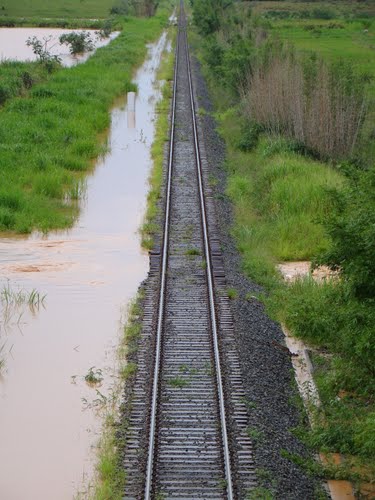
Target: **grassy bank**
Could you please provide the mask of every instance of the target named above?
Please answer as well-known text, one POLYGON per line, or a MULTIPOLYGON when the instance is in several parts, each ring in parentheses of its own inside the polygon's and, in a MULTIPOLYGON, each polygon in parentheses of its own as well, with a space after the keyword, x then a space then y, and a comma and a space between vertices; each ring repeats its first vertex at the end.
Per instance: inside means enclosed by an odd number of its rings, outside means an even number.
POLYGON ((338 171, 329 166, 299 154, 296 145, 279 136, 262 135, 253 149, 247 152, 241 150, 241 136, 244 126, 238 118, 239 110, 234 106, 217 115, 221 134, 225 138, 227 146, 227 157, 226 164, 229 174, 227 192, 235 205, 236 224, 234 228, 234 233, 243 256, 243 266, 248 275, 264 286, 269 287, 278 280, 276 265, 280 261, 311 260, 317 252, 326 248, 329 243, 319 220, 329 209, 330 203, 326 195, 326 191, 342 184, 343 178, 338 171))
POLYGON ((113 4, 113 0, 66 0, 63 2, 51 2, 47 0, 35 0, 26 2, 19 0, 14 1, 10 0, 3 0, 0 9, 0 18, 13 17, 21 17, 70 18, 87 18, 91 19, 96 18, 103 18, 107 17, 113 4))
POLYGON ((0 27, 51 27, 71 29, 101 29, 108 19, 113 23, 114 29, 122 29, 121 20, 115 17, 108 18, 109 13, 108 11, 106 18, 100 19, 80 19, 75 17, 71 18, 39 17, 26 17, 0 16, 0 27))
MULTIPOLYGON (((312 346, 316 380, 323 405, 316 420, 320 423, 313 429, 304 429, 300 436, 316 450, 343 453, 347 464, 334 472, 314 469, 313 474, 368 480, 374 479, 375 436, 374 365, 374 273, 369 249, 373 248, 374 234, 372 223, 375 206, 372 159, 368 154, 367 171, 360 170, 347 152, 342 151, 340 164, 334 154, 328 154, 318 145, 311 149, 309 139, 294 140, 288 117, 284 122, 283 101, 286 95, 296 95, 294 85, 299 85, 306 74, 304 95, 309 97, 309 63, 318 59, 295 51, 291 66, 302 78, 291 80, 283 93, 274 92, 278 81, 285 82, 290 73, 280 73, 269 90, 274 104, 265 120, 259 124, 249 104, 248 74, 264 77, 272 66, 267 64, 278 52, 269 18, 255 18, 248 12, 240 14, 241 6, 234 4, 232 8, 216 11, 219 21, 215 29, 205 20, 215 21, 215 9, 207 9, 196 18, 197 27, 202 36, 195 42, 213 97, 219 130, 227 145, 227 192, 233 204, 235 219, 232 231, 241 254, 244 273, 265 287, 264 301, 269 312, 275 319, 284 323, 298 336, 312 346), (319 260, 342 270, 341 280, 317 284, 310 278, 289 285, 284 283, 276 267, 277 262, 287 260, 319 260), (235 75, 229 73, 229 67, 237 68, 235 75)), ((351 104, 352 91, 343 90, 339 99, 332 92, 330 83, 324 97, 336 102, 351 104)), ((368 46, 363 48, 356 78, 362 79, 368 46)), ((278 6, 293 5, 295 10, 314 6, 301 2, 278 2, 278 6)), ((370 145, 358 142, 357 154, 370 151, 370 145)), ((372 81, 370 74, 363 88, 370 97, 372 81)), ((344 82, 332 66, 336 88, 344 82)), ((291 26, 299 30, 302 20, 287 19, 291 26)), ((349 67, 353 56, 349 53, 344 66, 349 67)), ((269 99, 268 88, 264 95, 259 94, 259 99, 269 99)), ((258 2, 259 10, 271 2, 258 2)), ((356 39, 350 43, 361 51, 356 39)), ((331 72, 327 56, 326 73, 331 72)), ((328 135, 323 126, 319 133, 328 135)), ((280 61, 287 60, 281 52, 280 61)), ((352 79, 353 71, 346 73, 352 79)), ((367 121, 361 131, 366 130, 367 121)))
POLYGON ((120 340, 117 354, 118 374, 116 385, 112 390, 113 396, 110 403, 105 409, 107 414, 102 435, 99 442, 97 454, 96 478, 89 497, 95 500, 121 500, 124 495, 126 480, 126 473, 123 467, 122 459, 126 443, 123 437, 127 426, 126 417, 120 417, 120 405, 122 401, 124 386, 136 374, 137 366, 129 360, 129 354, 136 352, 141 329, 142 306, 143 294, 139 292, 136 298, 129 306, 128 316, 123 336, 120 340), (121 434, 123 439, 118 439, 121 434))
POLYGON ((109 125, 109 108, 116 97, 135 88, 131 81, 133 70, 146 55, 146 43, 156 38, 167 23, 168 9, 160 9, 155 17, 144 19, 131 18, 123 19, 123 32, 109 45, 100 49, 85 63, 72 68, 58 69, 44 83, 32 86, 25 96, 8 100, 0 112, 1 163, 0 168, 0 230, 25 233, 35 229, 42 231, 71 226, 78 209, 76 201, 80 194, 84 173, 93 167, 93 162, 105 149, 103 134, 109 125))
POLYGON ((153 160, 153 164, 149 179, 149 190, 147 198, 147 206, 143 224, 140 230, 142 238, 142 246, 149 250, 153 248, 154 242, 154 234, 160 229, 156 224, 159 213, 158 202, 160 198, 163 178, 163 166, 165 150, 165 146, 169 139, 169 120, 170 100, 172 96, 172 85, 174 65, 174 52, 173 48, 175 40, 173 29, 171 27, 169 36, 172 37, 172 51, 164 54, 158 73, 158 79, 164 82, 162 89, 162 98, 158 103, 156 108, 157 116, 154 141, 151 148, 151 155, 153 160))

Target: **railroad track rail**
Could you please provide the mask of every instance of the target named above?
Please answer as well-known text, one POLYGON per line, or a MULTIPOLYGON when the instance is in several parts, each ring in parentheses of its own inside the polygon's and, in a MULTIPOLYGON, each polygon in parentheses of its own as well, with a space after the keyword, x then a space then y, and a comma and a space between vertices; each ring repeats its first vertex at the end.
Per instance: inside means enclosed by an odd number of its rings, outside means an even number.
POLYGON ((219 243, 215 234, 216 223, 210 190, 207 184, 207 165, 202 157, 199 128, 195 111, 195 102, 187 36, 187 25, 183 7, 181 2, 177 39, 171 118, 170 143, 166 176, 164 232, 160 252, 156 250, 151 254, 150 290, 146 294, 143 339, 145 348, 139 353, 137 379, 134 384, 130 410, 128 443, 124 464, 128 477, 125 499, 225 499, 244 498, 244 492, 255 485, 250 440, 246 433, 247 413, 236 351, 229 302, 225 292, 225 277, 219 243))

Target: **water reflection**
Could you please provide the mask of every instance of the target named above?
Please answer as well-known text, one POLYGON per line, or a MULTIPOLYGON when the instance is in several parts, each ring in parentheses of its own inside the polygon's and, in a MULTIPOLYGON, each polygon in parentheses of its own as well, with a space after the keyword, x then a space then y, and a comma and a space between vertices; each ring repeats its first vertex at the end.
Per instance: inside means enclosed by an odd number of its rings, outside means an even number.
MULTIPOLYGON (((37 56, 33 53, 32 48, 26 45, 26 40, 30 37, 36 37, 41 40, 51 37, 47 48, 51 55, 59 56, 63 66, 70 67, 76 64, 86 61, 94 52, 94 51, 74 56, 71 55, 68 46, 59 44, 59 38, 63 33, 76 32, 80 32, 83 30, 77 30, 53 28, 33 28, 0 28, 0 61, 6 59, 21 61, 33 61, 37 60, 37 56)), ((95 45, 95 49, 106 45, 120 33, 116 32, 111 33, 109 38, 101 38, 97 36, 95 30, 84 30, 90 33, 95 45)))

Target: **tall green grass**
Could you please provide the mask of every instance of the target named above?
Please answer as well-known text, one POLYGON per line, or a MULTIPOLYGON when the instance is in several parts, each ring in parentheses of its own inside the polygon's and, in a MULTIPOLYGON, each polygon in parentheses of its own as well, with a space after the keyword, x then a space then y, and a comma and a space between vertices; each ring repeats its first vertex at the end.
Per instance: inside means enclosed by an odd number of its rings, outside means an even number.
POLYGON ((234 108, 219 115, 221 133, 226 138, 228 147, 227 166, 229 175, 227 191, 235 206, 235 225, 233 230, 243 257, 243 266, 247 273, 258 282, 267 286, 271 285, 277 276, 275 266, 277 262, 291 260, 309 260, 318 252, 327 248, 329 242, 319 221, 329 209, 327 190, 339 186, 344 181, 338 171, 324 164, 300 155, 294 151, 295 145, 279 137, 263 136, 254 150, 247 152, 240 151, 237 146, 241 131, 241 124, 237 117, 237 112, 234 108))
POLYGON ((0 18, 15 17, 42 17, 49 18, 53 17, 68 18, 100 18, 107 17, 113 4, 113 0, 64 0, 64 2, 51 2, 47 0, 35 0, 31 1, 17 0, 2 0, 0 14, 0 18))
POLYGON ((109 127, 110 121, 109 109, 115 97, 135 88, 131 81, 133 69, 142 61, 146 53, 146 43, 156 38, 167 21, 167 10, 163 9, 154 18, 144 19, 128 18, 123 20, 123 32, 107 46, 99 49, 86 63, 72 68, 60 69, 45 82, 32 87, 27 97, 20 97, 8 100, 0 111, 0 187, 0 231, 14 231, 24 233, 36 229, 43 231, 71 226, 77 213, 77 204, 69 201, 71 193, 77 192, 84 172, 92 168, 93 160, 104 151, 104 143, 100 141, 100 135, 109 127))
POLYGON ((165 146, 169 138, 169 117, 170 101, 172 94, 172 87, 171 80, 173 79, 174 57, 174 51, 164 54, 158 74, 158 80, 165 80, 162 89, 162 97, 157 106, 157 117, 154 141, 151 148, 151 154, 153 161, 153 166, 149 178, 149 190, 147 198, 147 205, 145 217, 140 231, 142 238, 142 246, 147 249, 152 249, 154 243, 153 239, 155 232, 159 230, 155 223, 159 212, 158 203, 160 196, 163 179, 163 166, 165 146))

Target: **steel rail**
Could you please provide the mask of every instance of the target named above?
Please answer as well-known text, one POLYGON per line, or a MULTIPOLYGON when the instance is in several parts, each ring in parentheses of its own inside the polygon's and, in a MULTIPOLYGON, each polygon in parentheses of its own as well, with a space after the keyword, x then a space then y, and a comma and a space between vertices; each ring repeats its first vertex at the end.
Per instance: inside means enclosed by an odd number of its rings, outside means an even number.
POLYGON ((218 333, 216 315, 211 259, 206 210, 203 185, 201 160, 200 155, 195 108, 194 101, 188 43, 186 30, 185 32, 186 55, 187 63, 192 117, 197 173, 198 178, 202 223, 204 241, 207 277, 209 297, 211 325, 212 331, 217 382, 219 404, 220 410, 221 426, 226 479, 227 483, 227 488, 228 500, 233 500, 233 486, 231 470, 231 462, 227 429, 223 387, 218 338, 218 333))
POLYGON ((172 171, 173 158, 174 148, 175 115, 176 105, 177 73, 177 67, 179 51, 179 37, 177 36, 175 55, 172 107, 169 155, 165 215, 164 234, 162 256, 161 279, 159 298, 159 304, 157 328, 155 358, 152 395, 151 415, 150 419, 149 440, 149 449, 147 463, 145 490, 144 500, 150 500, 152 491, 152 480, 154 460, 155 437, 156 425, 156 418, 158 403, 158 396, 160 369, 160 365, 162 338, 164 311, 166 281, 168 254, 169 227, 172 171))
MULTIPOLYGON (((151 500, 153 489, 153 477, 157 418, 161 356, 165 302, 166 279, 168 260, 168 248, 170 216, 172 173, 174 150, 175 120, 177 84, 177 72, 179 52, 179 36, 177 35, 175 55, 174 75, 172 105, 169 155, 168 166, 164 230, 162 254, 161 277, 159 296, 158 315, 156 337, 155 360, 153 380, 149 435, 149 443, 144 496, 144 500, 151 500)), ((184 41, 186 45, 186 57, 194 140, 195 155, 201 212, 201 220, 204 243, 209 303, 216 376, 220 418, 227 494, 228 500, 234 499, 231 469, 231 463, 224 400, 224 396, 219 349, 215 302, 207 219, 204 195, 200 154, 194 102, 190 63, 186 30, 185 31, 184 41)), ((180 21, 183 13, 182 1, 181 3, 180 21)))

